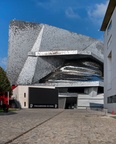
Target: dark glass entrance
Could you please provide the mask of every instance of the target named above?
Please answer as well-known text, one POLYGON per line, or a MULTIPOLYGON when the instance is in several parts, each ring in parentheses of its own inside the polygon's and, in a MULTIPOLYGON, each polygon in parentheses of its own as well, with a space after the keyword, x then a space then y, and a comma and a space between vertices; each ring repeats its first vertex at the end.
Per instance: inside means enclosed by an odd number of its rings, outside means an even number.
POLYGON ((77 97, 67 97, 66 100, 65 109, 73 109, 77 107, 77 97))

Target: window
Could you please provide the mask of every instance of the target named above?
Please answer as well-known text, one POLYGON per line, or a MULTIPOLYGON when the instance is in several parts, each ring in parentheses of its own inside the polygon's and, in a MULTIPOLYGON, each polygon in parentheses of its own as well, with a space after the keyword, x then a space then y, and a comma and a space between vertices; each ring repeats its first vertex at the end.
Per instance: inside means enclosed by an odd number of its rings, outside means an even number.
POLYGON ((111 96, 107 98, 107 103, 112 103, 113 97, 111 96))
POLYGON ((112 42, 112 35, 111 35, 107 43, 107 47, 108 49, 111 44, 112 42))
POLYGON ((110 29, 111 31, 112 26, 112 22, 111 20, 107 28, 107 34, 109 34, 110 29))
POLYGON ((24 107, 26 107, 26 102, 24 102, 24 107))
POLYGON ((113 103, 116 103, 116 95, 114 96, 113 97, 113 103))
POLYGON ((107 59, 107 90, 110 90, 112 87, 112 51, 111 51, 108 56, 107 59))
POLYGON ((116 95, 112 96, 111 96, 107 98, 107 103, 116 103, 116 95))
POLYGON ((24 93, 24 98, 26 98, 26 93, 24 93))

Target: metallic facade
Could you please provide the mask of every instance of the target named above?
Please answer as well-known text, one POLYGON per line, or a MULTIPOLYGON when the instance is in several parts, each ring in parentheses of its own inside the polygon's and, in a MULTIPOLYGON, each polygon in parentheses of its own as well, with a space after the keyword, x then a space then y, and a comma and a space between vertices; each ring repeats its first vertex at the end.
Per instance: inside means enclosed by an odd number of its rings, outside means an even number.
MULTIPOLYGON (((84 90, 84 95, 82 95, 84 97, 91 96, 87 98, 89 102, 90 97, 97 96, 98 92, 98 87, 103 87, 103 46, 102 42, 84 35, 73 33, 68 31, 44 24, 37 24, 28 22, 18 21, 11 21, 9 29, 9 40, 8 61, 7 74, 11 83, 11 84, 22 85, 48 85, 53 86, 60 89, 61 93, 63 92, 63 94, 68 92, 68 88, 72 87, 77 88, 82 87, 84 90)), ((100 99, 103 105, 103 95, 100 99)), ((81 97, 81 93, 77 92, 79 97, 81 97)), ((75 92, 74 89, 73 93, 75 92)))
POLYGON ((30 84, 38 82, 41 79, 48 75, 64 64, 66 60, 72 60, 82 58, 90 58, 95 59, 99 62, 103 62, 103 44, 99 41, 95 39, 89 37, 74 33, 61 29, 47 25, 43 24, 37 24, 28 22, 16 21, 11 21, 10 25, 9 34, 9 40, 8 61, 8 66, 7 71, 9 79, 12 84, 30 84))

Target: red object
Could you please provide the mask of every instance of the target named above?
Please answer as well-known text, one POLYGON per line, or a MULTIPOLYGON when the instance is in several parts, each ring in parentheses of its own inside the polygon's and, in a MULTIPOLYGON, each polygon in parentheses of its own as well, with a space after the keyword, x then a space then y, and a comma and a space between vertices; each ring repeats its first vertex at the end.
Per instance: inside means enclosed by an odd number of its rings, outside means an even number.
POLYGON ((6 95, 0 95, 0 108, 2 108, 4 112, 8 112, 9 106, 9 97, 6 95))
POLYGON ((112 111, 112 115, 114 115, 115 114, 113 109, 112 111))
POLYGON ((12 90, 16 88, 17 86, 16 85, 12 85, 12 90))
POLYGON ((8 96, 4 95, 2 95, 0 96, 0 100, 3 106, 3 104, 9 105, 8 104, 8 96))
MULTIPOLYGON (((3 108, 4 106, 5 105, 8 109, 9 105, 9 101, 11 98, 12 97, 7 95, 9 94, 6 92, 7 93, 2 94, 4 93, 0 93, 0 107, 3 108)), ((17 86, 16 85, 12 85, 12 90, 14 90, 17 86)))

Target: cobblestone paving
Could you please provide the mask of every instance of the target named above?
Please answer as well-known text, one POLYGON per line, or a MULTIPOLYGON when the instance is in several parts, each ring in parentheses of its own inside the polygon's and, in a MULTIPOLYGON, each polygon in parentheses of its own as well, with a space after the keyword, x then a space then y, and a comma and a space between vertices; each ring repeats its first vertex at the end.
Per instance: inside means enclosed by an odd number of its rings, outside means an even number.
POLYGON ((112 116, 108 114, 106 117, 103 113, 97 111, 93 111, 87 110, 89 111, 79 110, 51 110, 41 109, 35 110, 22 110, 17 112, 17 114, 11 115, 0 115, 0 144, 3 144, 17 136, 23 134, 23 135, 9 143, 13 144, 116 144, 116 119, 111 117, 112 116), (38 126, 33 129, 29 131, 28 131, 30 129, 34 127, 34 126, 38 126), (28 132, 24 134, 23 133, 23 132, 26 132, 27 130, 28 132))
POLYGON ((56 111, 51 109, 29 109, 25 110, 22 110, 14 112, 10 112, 5 114, 6 113, 0 113, 0 144, 3 144, 8 141, 18 136, 27 131, 35 126, 40 124, 50 118, 62 111, 62 110, 57 109, 56 111))

